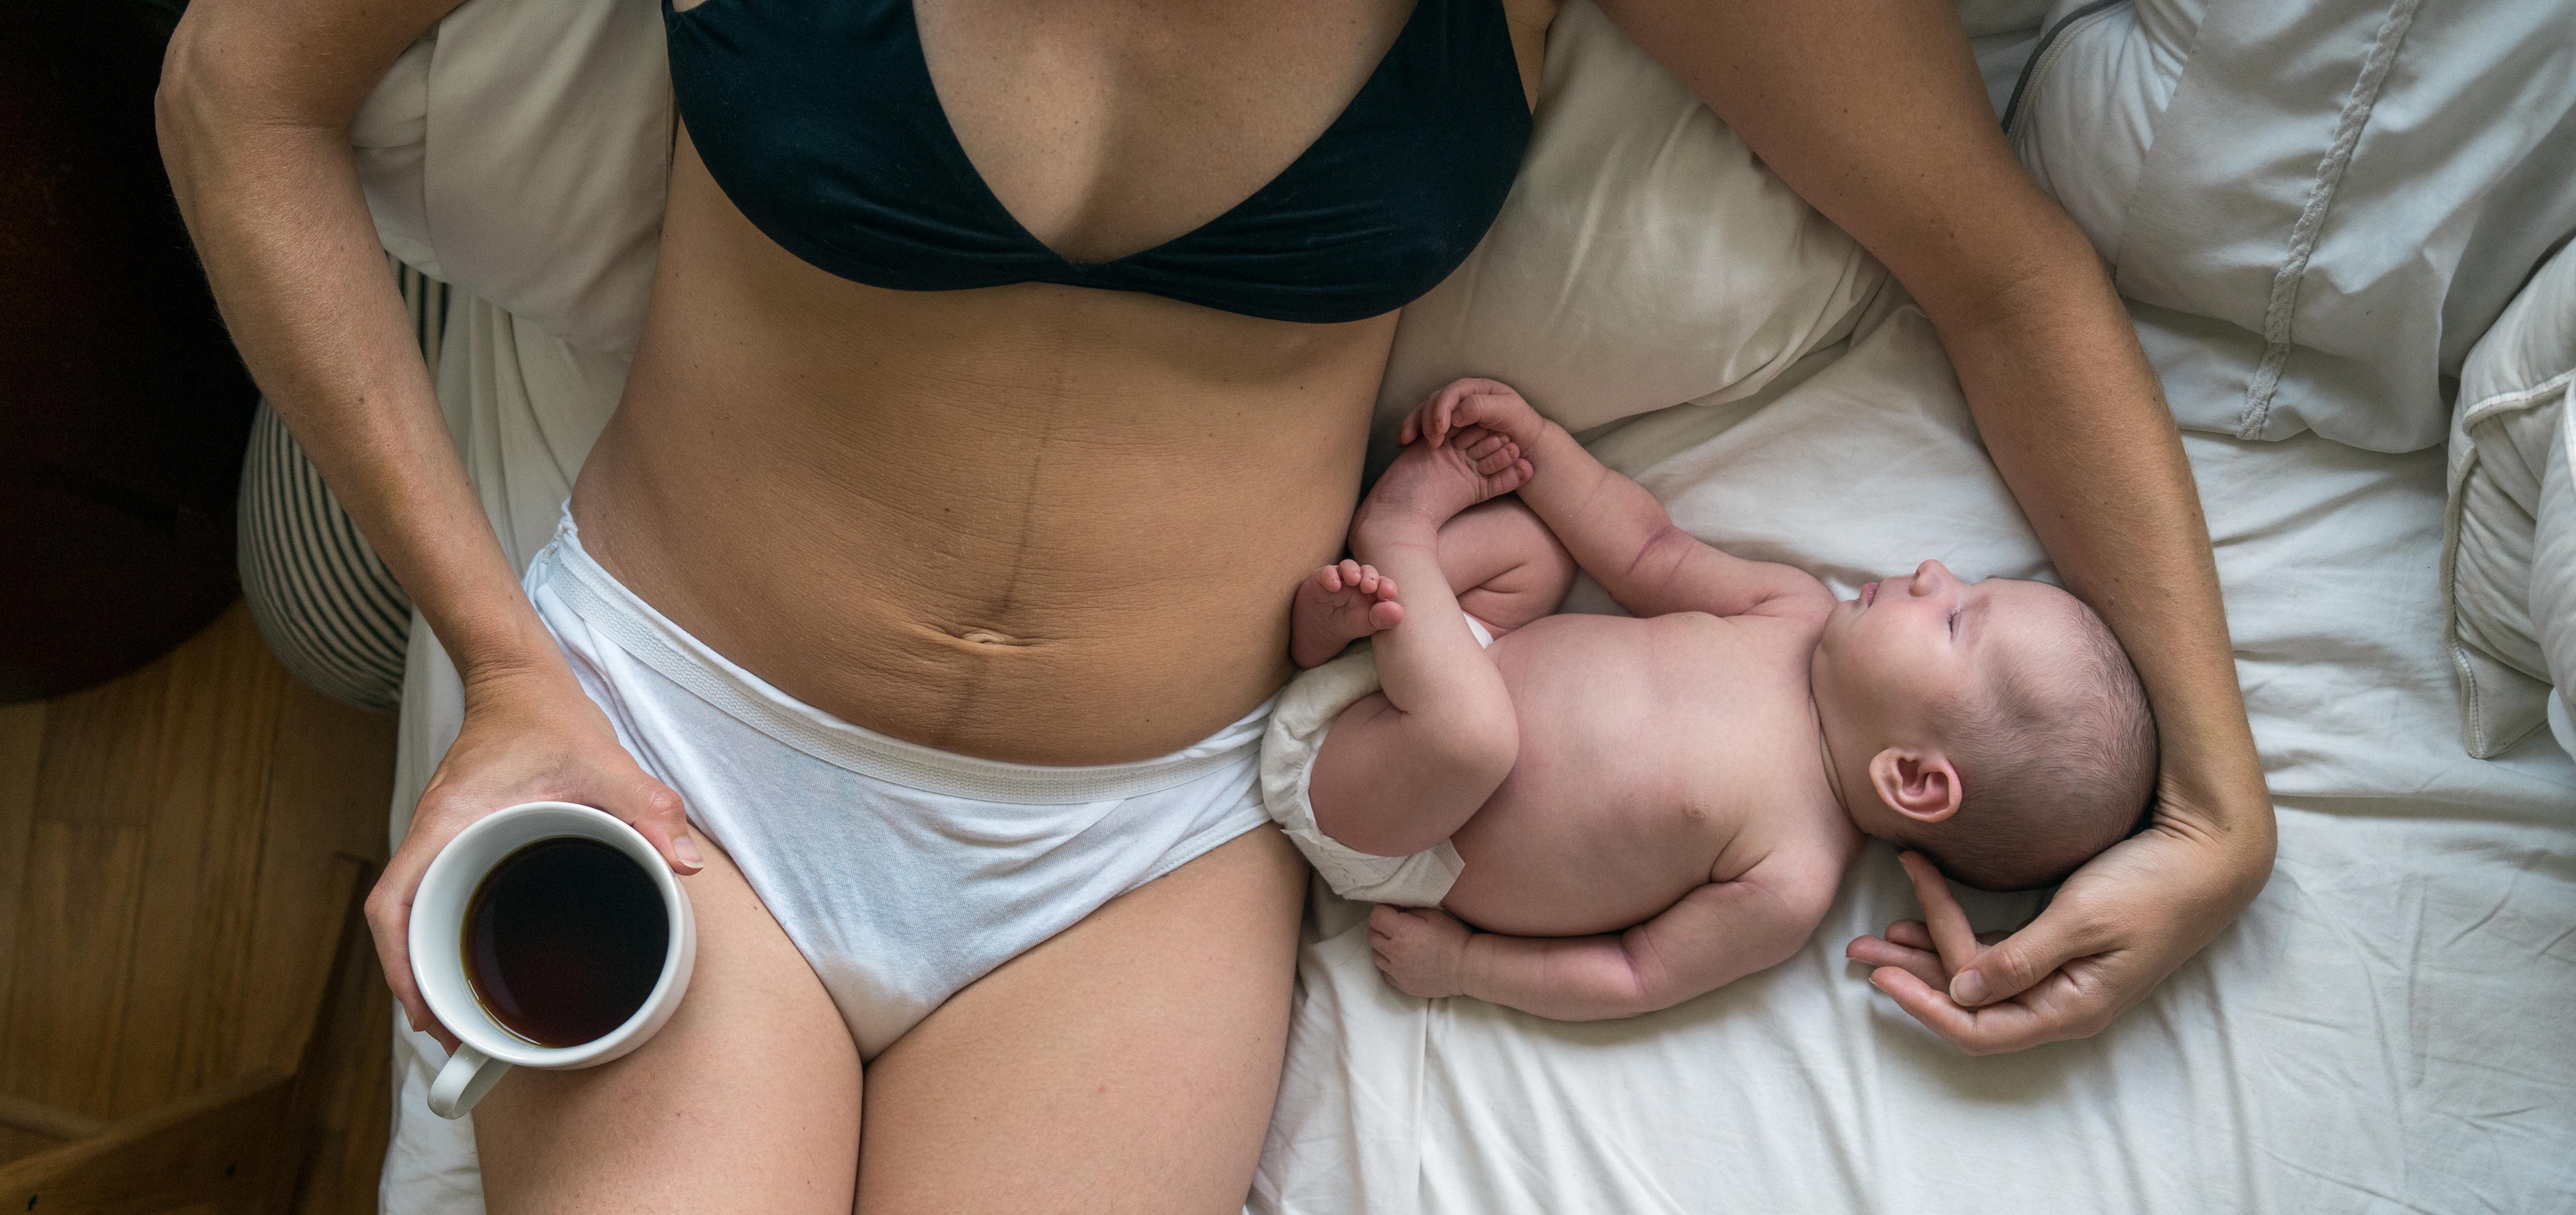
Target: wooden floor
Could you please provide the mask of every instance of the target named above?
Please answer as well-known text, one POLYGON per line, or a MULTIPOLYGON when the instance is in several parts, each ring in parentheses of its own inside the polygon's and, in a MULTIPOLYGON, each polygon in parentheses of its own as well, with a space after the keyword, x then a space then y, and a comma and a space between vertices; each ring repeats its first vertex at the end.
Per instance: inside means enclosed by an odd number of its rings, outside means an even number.
MULTIPOLYGON (((0 707, 0 1092, 102 1119, 132 1115, 265 1064, 291 1070, 299 1063, 294 1008, 310 1006, 347 908, 333 904, 355 865, 382 865, 394 752, 394 718, 344 707, 297 684, 266 650, 239 603, 206 631, 150 667, 100 688, 38 704, 0 707)), ((389 995, 370 967, 363 1013, 330 1027, 334 1058, 321 1151, 296 1209, 303 1212, 372 1212, 390 1108, 389 995)), ((0 1161, 54 1146, 36 1136, 0 1127, 0 1161)))

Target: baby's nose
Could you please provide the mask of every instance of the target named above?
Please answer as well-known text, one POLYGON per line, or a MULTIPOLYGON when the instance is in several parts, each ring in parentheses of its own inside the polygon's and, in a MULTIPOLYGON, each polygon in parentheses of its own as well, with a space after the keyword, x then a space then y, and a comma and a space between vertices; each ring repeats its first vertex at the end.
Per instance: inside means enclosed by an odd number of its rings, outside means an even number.
POLYGON ((1913 593, 1930 595, 1946 583, 1955 581, 1954 576, 1936 559, 1928 559, 1919 566, 1911 580, 1913 593))

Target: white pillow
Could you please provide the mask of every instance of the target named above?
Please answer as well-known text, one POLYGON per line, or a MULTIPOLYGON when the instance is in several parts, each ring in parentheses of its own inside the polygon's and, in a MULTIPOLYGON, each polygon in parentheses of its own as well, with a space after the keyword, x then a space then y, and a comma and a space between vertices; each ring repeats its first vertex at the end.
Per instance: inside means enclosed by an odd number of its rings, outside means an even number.
POLYGON ((456 285, 578 346, 631 355, 639 337, 653 273, 676 128, 659 0, 471 0, 454 10, 400 58, 357 113, 351 127, 361 180, 387 251, 436 279, 456 285))
POLYGON ((1590 0, 1568 0, 1551 28, 1536 130, 1516 183, 1494 227, 1457 273, 1404 310, 1379 401, 1380 438, 1428 392, 1461 375, 1487 375, 1514 385, 1542 412, 1575 431, 1687 401, 1722 402, 1752 394, 1805 354, 1848 336, 1856 312, 1889 278, 1880 264, 1777 179, 1697 97, 1613 27, 1590 0))
POLYGON ((2576 487, 2570 484, 2571 455, 2576 453, 2576 250, 2562 250, 2529 282, 2470 353, 2463 371, 2450 451, 2450 498, 2443 559, 2448 638, 2460 687, 2464 745, 2473 755, 2492 757, 2550 719, 2563 747, 2576 754, 2569 710, 2576 699, 2576 487))
POLYGON ((2576 5, 2549 2, 2443 5, 2387 0, 2124 0, 2105 9, 2082 0, 2057 0, 2051 19, 2064 27, 2038 55, 2012 122, 2015 144, 2029 170, 2067 206, 2109 262, 2181 425, 2252 439, 2283 439, 2305 428, 2351 446, 2395 453, 2439 445, 2449 415, 2446 379, 2555 242, 2576 229, 2576 5))

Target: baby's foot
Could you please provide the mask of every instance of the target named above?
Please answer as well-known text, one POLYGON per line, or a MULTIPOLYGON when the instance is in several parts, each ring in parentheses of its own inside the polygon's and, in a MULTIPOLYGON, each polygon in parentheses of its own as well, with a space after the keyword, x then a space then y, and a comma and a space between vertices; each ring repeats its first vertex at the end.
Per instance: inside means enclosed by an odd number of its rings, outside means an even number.
POLYGON ((1300 585, 1292 609, 1292 658, 1299 667, 1314 667, 1335 658, 1351 641, 1396 626, 1404 613, 1396 598, 1396 583, 1371 567, 1348 559, 1320 568, 1300 585))
POLYGON ((1523 457, 1516 442, 1475 425, 1453 430, 1447 441, 1435 446, 1420 438, 1406 447, 1372 489, 1362 515, 1385 512, 1421 515, 1435 527, 1468 508, 1519 488, 1531 478, 1533 466, 1523 457))

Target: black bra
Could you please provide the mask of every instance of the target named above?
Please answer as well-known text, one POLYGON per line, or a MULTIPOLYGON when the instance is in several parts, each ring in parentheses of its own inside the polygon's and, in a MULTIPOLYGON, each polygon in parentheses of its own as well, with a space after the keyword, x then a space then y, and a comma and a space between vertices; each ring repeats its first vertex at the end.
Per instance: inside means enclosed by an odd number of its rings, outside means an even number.
POLYGON ((727 196, 767 236, 805 261, 841 277, 894 290, 949 290, 1034 281, 1149 293, 1261 319, 1337 323, 1389 313, 1428 291, 1462 262, 1497 215, 1516 172, 1531 124, 1500 0, 1420 0, 1383 60, 1338 118, 1277 177, 1225 213, 1182 236, 1112 262, 1070 262, 1028 233, 984 183, 946 121, 922 53, 910 0, 711 0, 682 13, 663 3, 676 101, 698 153, 727 196))

